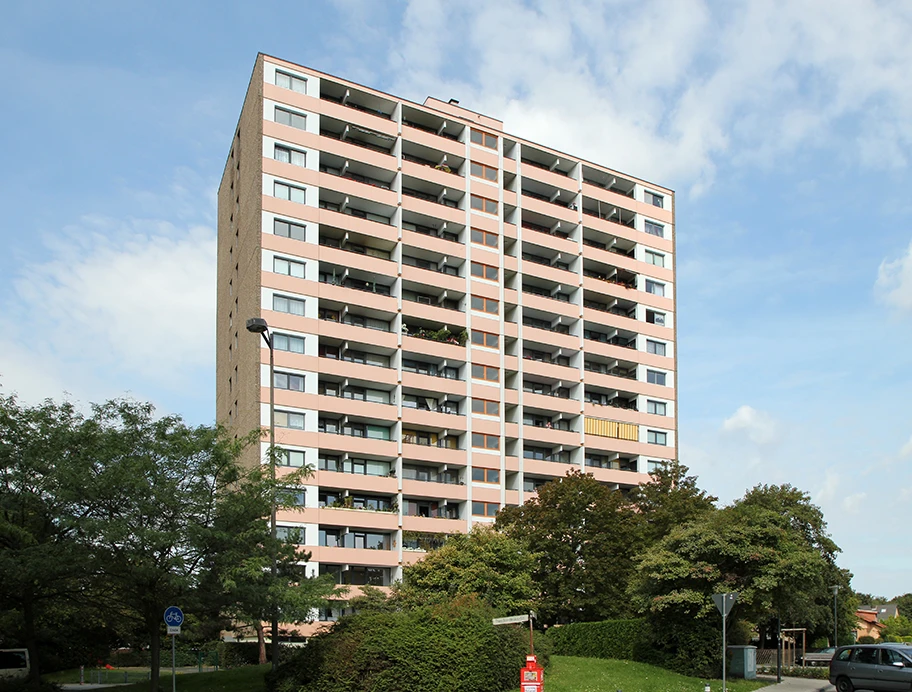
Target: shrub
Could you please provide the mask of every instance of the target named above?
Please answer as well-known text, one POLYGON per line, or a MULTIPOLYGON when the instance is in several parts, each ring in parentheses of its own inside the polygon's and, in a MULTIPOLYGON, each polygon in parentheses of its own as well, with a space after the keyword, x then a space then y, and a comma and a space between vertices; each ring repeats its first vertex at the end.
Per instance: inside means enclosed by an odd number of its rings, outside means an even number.
POLYGON ((857 643, 862 644, 874 644, 876 641, 874 637, 867 635, 858 638, 857 643))
POLYGON ((494 692, 515 689, 519 671, 524 665, 528 642, 524 629, 514 627, 494 627, 491 623, 494 611, 472 596, 439 604, 398 611, 367 611, 342 618, 330 631, 315 636, 272 675, 267 675, 267 688, 273 692, 431 692, 494 692))
POLYGON ((646 640, 644 635, 646 624, 644 619, 620 619, 596 622, 576 623, 555 627, 548 630, 548 638, 552 644, 554 653, 559 655, 626 660, 638 660, 646 640))
MULTIPOLYGON (((828 679, 829 672, 829 668, 826 666, 819 667, 815 666, 806 667, 800 666, 782 666, 782 675, 786 677, 795 677, 815 679, 828 679)), ((775 676, 777 672, 776 666, 757 666, 757 673, 763 675, 770 675, 775 676)))
MULTIPOLYGON (((248 642, 219 642, 217 648, 219 665, 225 668, 233 668, 250 665, 257 665, 259 661, 259 644, 255 641, 248 642)), ((292 658, 293 653, 299 648, 279 643, 280 663, 292 658)), ((271 660, 271 647, 267 641, 266 650, 267 660, 271 660)), ((195 658, 191 665, 197 663, 195 658)))

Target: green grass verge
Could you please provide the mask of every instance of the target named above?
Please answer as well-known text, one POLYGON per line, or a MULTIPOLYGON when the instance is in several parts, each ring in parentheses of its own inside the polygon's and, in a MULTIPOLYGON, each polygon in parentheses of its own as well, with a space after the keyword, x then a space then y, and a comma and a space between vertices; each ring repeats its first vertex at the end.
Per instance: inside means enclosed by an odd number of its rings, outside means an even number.
MULTIPOLYGON (((604 659, 552 656, 550 668, 545 672, 545 689, 549 692, 651 692, 702 692, 707 681, 677 674, 657 667, 634 662, 604 659)), ((768 682, 729 679, 726 683, 730 692, 749 692, 769 684, 768 682)), ((713 692, 720 692, 722 688, 721 680, 710 682, 713 692)))
MULTIPOLYGON (((707 681, 681 675, 659 668, 640 663, 603 659, 551 656, 551 667, 545 672, 545 688, 550 692, 676 692, 702 692, 707 681)), ((268 665, 245 667, 211 673, 180 675, 177 681, 177 692, 264 692, 264 675, 270 669, 268 665)), ((769 682, 737 680, 728 680, 729 692, 749 692, 769 684, 769 682)), ((109 688, 109 692, 146 692, 149 688, 148 682, 109 688)), ((170 671, 162 673, 162 689, 170 692, 170 671)), ((721 681, 709 681, 714 692, 721 692, 721 681)))

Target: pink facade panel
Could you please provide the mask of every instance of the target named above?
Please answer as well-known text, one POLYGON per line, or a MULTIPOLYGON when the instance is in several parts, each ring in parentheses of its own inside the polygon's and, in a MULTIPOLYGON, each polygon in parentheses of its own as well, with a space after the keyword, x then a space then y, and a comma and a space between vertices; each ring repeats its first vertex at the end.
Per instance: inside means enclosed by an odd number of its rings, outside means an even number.
POLYGON ((313 482, 322 487, 343 489, 390 495, 398 494, 398 486, 397 479, 393 477, 376 476, 370 475, 332 472, 334 471, 315 471, 313 482))
POLYGON ((370 550, 351 548, 316 546, 307 550, 312 550, 312 560, 323 563, 396 567, 399 563, 399 555, 397 549, 377 550, 370 550))
POLYGON ((404 140, 420 144, 439 151, 442 153, 447 153, 464 158, 465 156, 465 144, 428 132, 406 125, 402 125, 402 136, 404 140))
POLYGON ((402 493, 409 498, 439 500, 465 501, 467 497, 467 491, 465 485, 421 481, 406 479, 402 479, 402 493))

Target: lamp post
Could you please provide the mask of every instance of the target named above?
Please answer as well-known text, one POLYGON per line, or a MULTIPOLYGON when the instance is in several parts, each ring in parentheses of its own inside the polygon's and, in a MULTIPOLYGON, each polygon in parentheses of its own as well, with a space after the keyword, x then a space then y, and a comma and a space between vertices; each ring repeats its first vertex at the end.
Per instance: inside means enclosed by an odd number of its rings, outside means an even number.
MULTIPOLYGON (((269 348, 269 385, 270 399, 269 403, 270 415, 269 450, 270 479, 272 484, 271 499, 270 530, 273 547, 271 574, 273 581, 277 576, 277 560, 276 551, 277 532, 276 479, 275 440, 274 351, 273 337, 265 320, 261 318, 249 318, 246 323, 246 329, 252 333, 257 333, 261 335, 269 348)), ((271 670, 276 671, 279 654, 279 628, 277 607, 273 607, 272 612, 271 627, 272 631, 271 640, 271 670)))
POLYGON ((830 587, 833 591, 834 597, 834 607, 833 605, 834 613, 834 647, 838 647, 838 640, 837 601, 837 597, 840 586, 838 585, 834 585, 830 587))

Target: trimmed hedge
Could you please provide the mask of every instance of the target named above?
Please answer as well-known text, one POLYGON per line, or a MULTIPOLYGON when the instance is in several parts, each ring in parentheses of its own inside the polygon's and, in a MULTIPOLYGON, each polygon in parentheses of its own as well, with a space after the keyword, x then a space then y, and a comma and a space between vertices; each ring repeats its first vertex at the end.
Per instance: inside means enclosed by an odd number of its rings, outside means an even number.
MULTIPOLYGON (((219 642, 218 647, 218 659, 219 665, 225 668, 233 668, 250 665, 257 665, 259 661, 259 645, 257 641, 247 641, 243 642, 219 642)), ((279 662, 282 663, 290 659, 299 648, 280 642, 279 647, 279 662)), ((271 661, 271 646, 267 641, 266 648, 267 661, 271 661)))
POLYGON ((548 630, 548 638, 553 646, 553 654, 560 655, 625 660, 641 660, 643 656, 643 649, 648 643, 646 635, 647 625, 645 619, 620 619, 596 622, 576 623, 554 627, 548 630))
POLYGON ((520 668, 524 667, 528 644, 527 632, 521 627, 494 627, 491 622, 493 610, 472 596, 437 605, 390 612, 363 612, 341 618, 330 631, 315 636, 273 675, 267 675, 267 690, 282 692, 497 692, 515 689, 520 668))

